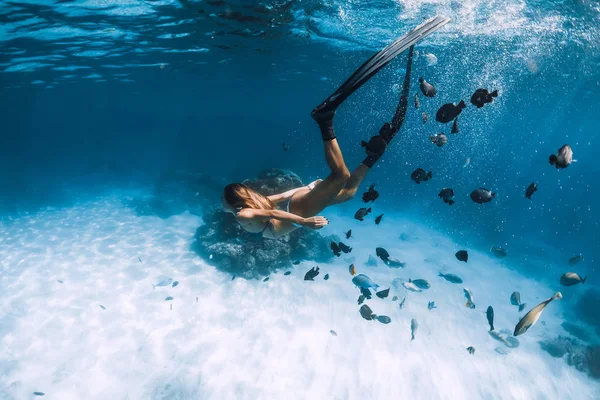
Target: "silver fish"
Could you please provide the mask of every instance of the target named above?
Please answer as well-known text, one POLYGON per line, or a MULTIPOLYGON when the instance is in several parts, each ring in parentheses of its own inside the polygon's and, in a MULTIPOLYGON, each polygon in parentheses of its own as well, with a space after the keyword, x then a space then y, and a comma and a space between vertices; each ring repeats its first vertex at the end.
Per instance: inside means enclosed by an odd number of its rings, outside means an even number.
POLYGON ((417 292, 421 292, 422 290, 409 280, 408 282, 402 282, 402 286, 406 289, 410 291, 417 292))
POLYGON ((444 133, 440 133, 435 135, 430 136, 430 140, 431 140, 433 144, 438 145, 436 146, 441 147, 448 143, 447 142, 447 137, 444 133))
POLYGON ((540 317, 542 313, 545 308, 551 301, 561 299, 562 295, 559 291, 550 298, 539 304, 527 313, 518 323, 515 328, 513 335, 516 336, 520 335, 526 332, 529 328, 535 324, 540 317))
POLYGON ((558 150, 557 155, 551 154, 549 158, 550 165, 555 165, 556 168, 559 169, 568 167, 571 163, 577 161, 573 159, 573 152, 571 148, 567 143, 558 150))
POLYGON ((367 289, 372 288, 376 290, 380 286, 375 283, 367 276, 363 274, 358 274, 352 278, 352 282, 358 287, 367 289))
POLYGON ((404 268, 406 264, 407 263, 400 262, 398 259, 390 257, 384 262, 388 267, 393 268, 404 268))
POLYGON ((476 307, 474 303, 474 298, 472 293, 469 288, 464 288, 464 293, 465 297, 467 300, 465 305, 470 308, 473 309, 477 308, 476 307))
POLYGON ((569 266, 573 266, 583 261, 584 261, 584 259, 583 255, 580 254, 572 257, 568 260, 568 264, 569 266))
POLYGON ((416 319, 413 318, 411 321, 411 341, 415 339, 415 335, 417 331, 418 327, 418 323, 416 319))

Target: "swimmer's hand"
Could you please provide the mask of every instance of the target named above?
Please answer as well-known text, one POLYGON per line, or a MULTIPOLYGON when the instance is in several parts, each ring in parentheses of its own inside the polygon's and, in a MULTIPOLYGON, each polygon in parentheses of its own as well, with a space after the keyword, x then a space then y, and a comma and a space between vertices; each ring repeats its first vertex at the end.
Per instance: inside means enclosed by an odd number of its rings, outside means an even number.
POLYGON ((316 216, 314 217, 304 218, 304 221, 300 224, 303 226, 311 229, 316 230, 320 229, 327 225, 328 225, 329 221, 324 217, 320 216, 316 216))
POLYGON ((311 190, 317 185, 321 182, 322 182, 322 179, 318 179, 312 182, 307 185, 307 188, 311 190))

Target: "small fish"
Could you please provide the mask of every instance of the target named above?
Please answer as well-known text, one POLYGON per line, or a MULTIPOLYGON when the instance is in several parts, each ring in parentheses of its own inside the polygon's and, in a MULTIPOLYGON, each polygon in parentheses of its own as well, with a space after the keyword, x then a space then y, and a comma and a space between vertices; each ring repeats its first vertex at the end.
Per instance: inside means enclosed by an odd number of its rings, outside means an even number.
POLYGON ((422 112, 421 116, 423 124, 426 124, 428 121, 428 117, 427 113, 423 112, 422 112))
POLYGON ((142 261, 140 257, 138 257, 139 262, 142 263, 142 261))
POLYGON ((340 257, 341 255, 341 250, 336 242, 332 241, 330 244, 330 247, 332 251, 335 256, 340 257))
POLYGON ((352 237, 352 230, 350 230, 345 233, 346 237, 346 239, 348 239, 352 237))
POLYGON ((377 224, 378 225, 381 221, 384 214, 382 214, 378 216, 375 219, 375 224, 377 224))
POLYGON ((421 289, 428 289, 432 286, 430 284, 427 280, 421 279, 418 279, 414 280, 408 280, 411 282, 416 286, 421 289))
POLYGON ((507 252, 504 248, 497 246, 492 246, 490 249, 490 250, 494 256, 495 256, 498 258, 502 258, 507 256, 507 252))
POLYGON ((368 305, 364 304, 359 309, 360 314, 364 319, 368 320, 372 320, 376 318, 376 316, 373 312, 368 305))
POLYGON ((372 297, 372 295, 371 291, 367 288, 359 288, 361 293, 365 298, 365 299, 370 300, 372 297))
POLYGON ((376 319, 381 323, 385 324, 389 324, 391 322, 391 318, 387 316, 381 315, 377 316, 376 315, 376 319))
POLYGON ((429 97, 435 97, 437 93, 436 89, 433 85, 429 83, 422 77, 420 77, 419 80, 421 92, 422 92, 424 96, 429 97))
POLYGON ((165 298, 165 301, 170 301, 174 299, 172 296, 169 296, 165 298))
POLYGON ((392 301, 394 302, 398 300, 398 297, 397 296, 393 296, 392 301))
POLYGON ((263 283, 264 282, 270 281, 268 280, 271 278, 267 277, 263 279, 263 283))
POLYGON ((468 252, 465 250, 459 250, 459 251, 455 253, 455 256, 459 261, 466 262, 468 261, 468 252))
POLYGON ((467 300, 465 306, 471 309, 475 309, 476 307, 474 303, 474 298, 472 293, 469 288, 464 288, 464 293, 466 300, 467 300))
POLYGON ((550 298, 541 303, 528 312, 518 323, 515 328, 513 335, 516 336, 520 335, 526 332, 529 328, 535 324, 541 315, 544 309, 551 301, 561 299, 562 295, 559 291, 550 298))
POLYGON ((430 311, 435 308, 437 308, 434 301, 430 301, 429 303, 428 301, 428 310, 430 311))
POLYGON ((388 260, 390 255, 389 254, 385 249, 381 247, 377 247, 376 250, 376 255, 385 262, 387 260, 388 260))
POLYGON ((519 312, 520 312, 524 309, 526 305, 525 303, 521 303, 520 298, 520 293, 518 292, 513 292, 511 295, 510 300, 511 304, 519 307, 519 312))
POLYGON ((373 184, 368 188, 367 192, 363 193, 362 198, 365 203, 369 202, 373 202, 379 197, 379 193, 375 190, 375 185, 373 184))
POLYGON ((369 277, 363 274, 358 274, 352 278, 352 282, 358 287, 362 289, 368 289, 372 288, 376 291, 378 289, 379 285, 375 284, 369 277))
POLYGON ((324 280, 328 280, 329 278, 329 274, 325 274, 324 276, 324 280))
POLYGON ((583 261, 584 261, 584 256, 580 254, 570 258, 568 261, 568 265, 570 266, 574 266, 578 264, 583 261))
POLYGON ((339 249, 346 254, 351 252, 352 250, 353 249, 342 242, 339 242, 338 245, 339 249))
POLYGON ((457 118, 455 118, 454 121, 451 131, 451 134, 455 134, 459 133, 458 123, 457 122, 457 118))
POLYGON ((419 288, 409 279, 409 281, 402 282, 402 286, 407 290, 414 292, 419 292, 423 291, 419 288))
POLYGON ((428 180, 432 178, 432 173, 431 171, 427 172, 423 169, 421 168, 416 168, 412 173, 410 177, 416 184, 420 184, 420 182, 428 181, 428 180))
POLYGON ((285 153, 286 152, 289 150, 290 146, 290 145, 284 142, 283 144, 282 142, 282 147, 285 153))
POLYGON ((293 265, 299 265, 301 261, 299 260, 297 260, 293 262, 293 265))
POLYGON ((178 281, 174 281, 172 284, 172 286, 173 288, 177 286, 178 286, 179 282, 178 281))
POLYGON ((475 348, 473 346, 469 346, 466 350, 470 353, 469 354, 473 355, 475 352, 475 348))
POLYGON ((398 259, 390 257, 384 262, 388 267, 393 268, 404 268, 406 265, 406 263, 400 262, 398 259))
POLYGON ((371 208, 365 208, 363 207, 356 211, 354 217, 356 220, 363 221, 365 216, 369 214, 371 212, 371 208))
POLYGON ((330 330, 330 334, 334 336, 338 336, 339 335, 335 332, 337 331, 331 330, 330 330))
POLYGON ((441 147, 448 143, 447 142, 447 137, 444 133, 440 133, 435 135, 430 136, 430 138, 431 142, 439 147, 441 147))
POLYGON ((231 280, 233 281, 236 277, 236 275, 233 275, 231 280))
POLYGON ((311 268, 305 275, 304 278, 305 281, 314 281, 314 278, 319 275, 319 266, 311 268))
POLYGON ((403 309, 405 305, 406 297, 404 297, 402 301, 399 304, 399 308, 402 309, 403 309))
POLYGON ((439 276, 452 283, 458 284, 463 283, 463 280, 459 277, 453 274, 446 274, 438 273, 438 277, 439 276))
POLYGON ((567 272, 561 276, 560 281, 561 285, 566 286, 571 286, 575 285, 579 283, 584 284, 587 278, 587 277, 583 278, 578 274, 574 272, 567 272))
POLYGON ((353 263, 349 267, 349 272, 352 276, 356 275, 357 271, 356 272, 356 268, 353 263))
POLYGON ((284 274, 285 276, 289 276, 291 273, 291 271, 286 271, 284 274))
POLYGON ((360 295, 359 296, 357 300, 358 305, 361 305, 364 301, 367 298, 362 294, 360 295))
POLYGON ((458 104, 453 103, 449 103, 445 104, 437 110, 436 117, 436 121, 443 123, 447 123, 455 119, 462 111, 466 106, 466 105, 462 99, 458 104))
POLYGON ((164 278, 164 279, 160 281, 155 285, 153 285, 153 289, 156 287, 161 287, 168 286, 172 284, 173 280, 172 278, 164 278))
POLYGON ((412 342, 415 338, 415 335, 417 331, 418 327, 418 323, 416 319, 413 318, 411 321, 411 340, 412 342))
POLYGON ((492 307, 493 306, 488 306, 486 313, 487 320, 490 326, 490 331, 494 331, 494 311, 492 307))
POLYGON ((61 283, 65 283, 61 280, 57 280, 57 282, 63 284, 61 283))
POLYGON ((490 202, 495 196, 496 198, 496 193, 494 193, 487 189, 483 188, 480 188, 473 190, 470 195, 470 197, 475 203, 482 204, 490 202))
POLYGON ((198 303, 198 299, 200 298, 196 297, 196 303, 198 303))
POLYGON ((99 305, 100 308, 104 310, 106 310, 106 307, 102 305, 99 305))
POLYGON ((452 188, 443 188, 438 195, 443 201, 445 203, 450 204, 448 205, 452 205, 456 202, 453 200, 454 196, 454 192, 452 188))
POLYGON ((475 105, 478 108, 482 108, 486 104, 493 102, 493 98, 498 96, 498 91, 496 90, 490 93, 487 89, 482 89, 480 88, 475 91, 470 100, 471 104, 475 105))
POLYGON ((531 199, 531 197, 535 191, 536 193, 537 189, 538 191, 537 186, 533 181, 527 188, 525 193, 525 197, 528 199, 531 199))
POLYGON ((376 291, 376 296, 380 298, 380 299, 384 299, 388 297, 390 289, 389 287, 388 289, 377 292, 376 291))
POLYGON ((415 109, 418 109, 420 106, 419 97, 418 99, 418 95, 419 94, 415 93, 414 102, 415 109))
POLYGON ((471 159, 469 158, 468 157, 465 161, 464 166, 463 164, 463 168, 465 168, 469 166, 470 165, 471 159))
POLYGON ((43 392, 39 392, 35 391, 37 392, 33 392, 33 395, 38 396, 43 396, 46 394, 43 392))
POLYGON ((555 165, 557 169, 561 169, 566 168, 573 162, 574 162, 573 157, 573 151, 569 145, 566 144, 558 150, 557 155, 552 154, 549 158, 550 165, 555 165))

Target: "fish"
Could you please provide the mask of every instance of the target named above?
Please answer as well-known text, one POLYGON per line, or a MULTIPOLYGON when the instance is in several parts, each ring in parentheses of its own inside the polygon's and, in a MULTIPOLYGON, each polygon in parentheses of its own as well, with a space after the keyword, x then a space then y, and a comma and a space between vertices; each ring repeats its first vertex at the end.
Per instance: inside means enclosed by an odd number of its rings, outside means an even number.
POLYGON ((196 303, 198 303, 198 299, 200 298, 196 297, 196 303))
POLYGON ((442 274, 441 272, 437 275, 452 283, 458 284, 463 283, 463 280, 459 277, 453 274, 442 274))
POLYGON ((571 286, 575 285, 579 283, 584 284, 587 278, 587 277, 583 278, 578 274, 574 272, 568 272, 564 274, 563 274, 560 279, 560 284, 564 286, 571 286))
POLYGON ((352 263, 349 267, 349 271, 352 276, 356 275, 357 271, 356 272, 356 267, 352 263))
POLYGON ((459 261, 466 262, 468 261, 468 252, 465 250, 459 250, 459 251, 455 253, 455 256, 459 261))
POLYGON ((490 93, 487 89, 480 88, 475 91, 470 100, 471 104, 475 105, 478 108, 482 108, 486 104, 493 102, 493 98, 498 96, 498 91, 496 90, 490 93))
POLYGON ((412 342, 415 338, 415 335, 417 331, 418 327, 418 323, 416 319, 413 318, 411 321, 411 340, 412 342))
POLYGON ((369 202, 373 202, 379 197, 379 193, 375 189, 375 185, 373 184, 368 188, 367 192, 363 193, 362 198, 365 203, 369 202))
POLYGON ((174 299, 172 296, 169 296, 165 298, 165 301, 170 301, 174 299))
POLYGON ((470 353, 469 354, 473 355, 475 352, 475 348, 473 346, 469 346, 466 350, 470 353))
POLYGON ((384 263, 389 267, 392 268, 404 268, 406 265, 406 263, 400 262, 398 259, 389 257, 384 263))
POLYGON ((419 80, 421 92, 422 92, 424 96, 429 97, 434 97, 437 95, 437 91, 435 87, 424 79, 423 77, 420 77, 419 80))
POLYGON ((445 203, 450 204, 448 205, 452 205, 456 202, 453 200, 454 194, 454 192, 452 188, 443 188, 438 195, 443 201, 445 203))
POLYGON ((328 280, 329 278, 329 274, 325 274, 324 276, 324 280, 328 280))
POLYGON ((465 161, 464 166, 463 164, 463 168, 465 168, 469 166, 470 165, 471 159, 469 158, 468 157, 465 161))
POLYGON ((377 224, 378 225, 381 221, 384 214, 382 214, 378 216, 375 219, 375 224, 377 224))
POLYGON ((402 309, 403 309, 405 304, 406 298, 405 296, 402 301, 399 304, 399 308, 402 309))
POLYGON ((568 261, 568 265, 570 266, 574 266, 578 264, 583 261, 584 261, 584 256, 580 254, 570 258, 568 261))
POLYGON ((339 335, 335 332, 337 331, 331 330, 330 330, 330 334, 334 336, 338 336, 339 335))
POLYGON ((418 99, 418 95, 416 92, 414 99, 414 103, 415 109, 418 109, 420 106, 419 97, 418 99))
POLYGON ((431 142, 439 147, 441 147, 447 144, 447 136, 443 133, 438 133, 438 134, 430 136, 430 138, 431 142))
POLYGON ((43 396, 46 394, 43 392, 39 392, 35 391, 37 392, 33 392, 33 395, 38 396, 43 396))
POLYGON ((358 287, 362 289, 368 289, 372 288, 375 290, 377 290, 379 286, 375 283, 367 276, 363 274, 358 274, 352 278, 352 282, 358 287))
POLYGON ((104 310, 106 310, 106 307, 100 304, 99 307, 104 310))
POLYGON ((139 262, 142 263, 142 261, 140 257, 138 257, 139 262))
POLYGON ((236 275, 233 275, 231 280, 233 281, 236 277, 236 275))
POLYGON ((361 293, 365 298, 365 299, 370 300, 372 297, 371 291, 367 288, 359 288, 361 293))
POLYGON ((487 310, 486 311, 486 315, 488 322, 490 326, 490 331, 494 331, 494 311, 492 307, 493 306, 488 306, 487 310))
POLYGON ((282 147, 285 153, 286 152, 289 150, 290 146, 290 145, 284 142, 283 144, 282 142, 282 147))
POLYGON ((434 54, 430 53, 426 53, 423 55, 426 61, 428 66, 432 66, 437 64, 438 60, 436 56, 434 54))
POLYGON ((455 134, 459 133, 458 122, 457 123, 457 118, 455 118, 454 121, 453 125, 451 129, 451 134, 455 134))
POLYGON ((312 268, 305 274, 304 279, 306 281, 314 281, 314 278, 319 275, 319 267, 317 266, 312 268))
POLYGON ((345 233, 346 237, 346 239, 348 239, 352 237, 351 234, 352 236, 352 231, 351 229, 345 233))
POLYGON ((398 297, 397 296, 393 296, 392 300, 393 302, 398 300, 398 297))
POLYGON ((554 165, 558 169, 562 169, 567 168, 573 161, 574 163, 573 156, 573 152, 571 148, 567 143, 558 150, 557 155, 553 154, 549 156, 549 161, 550 165, 554 165))
POLYGON ((480 188, 473 190, 470 195, 470 197, 475 203, 482 204, 490 202, 495 196, 496 198, 496 193, 494 193, 487 189, 483 188, 480 188))
POLYGON ((380 315, 376 317, 376 318, 379 322, 385 324, 389 324, 391 322, 391 318, 387 316, 381 315, 380 315))
POLYGON ((520 293, 518 292, 513 292, 510 298, 511 304, 519 307, 519 312, 520 312, 524 309, 526 305, 525 303, 521 303, 520 298, 520 293))
POLYGON ((371 208, 365 208, 363 207, 356 211, 354 217, 356 220, 363 221, 365 216, 369 214, 371 212, 371 208))
POLYGON ((497 246, 492 246, 490 249, 490 250, 494 256, 495 256, 498 258, 502 258, 507 256, 507 252, 504 248, 497 246))
POLYGON ((57 282, 63 284, 61 283, 65 283, 61 280, 57 280, 57 282))
POLYGON ((365 319, 368 320, 372 320, 376 318, 377 317, 373 312, 368 305, 364 304, 360 307, 359 311, 360 315, 365 319))
POLYGON ((423 291, 419 288, 409 279, 409 281, 402 282, 402 286, 407 290, 415 292, 419 292, 423 291))
POLYGON ((384 299, 388 297, 390 289, 389 287, 388 289, 377 292, 376 291, 376 296, 380 298, 380 299, 384 299))
POLYGON ((172 278, 162 278, 162 280, 157 283, 158 284, 152 285, 154 290, 155 287, 161 287, 168 286, 172 284, 173 280, 172 278))
POLYGON ((338 244, 338 248, 343 252, 347 254, 348 252, 349 254, 352 250, 353 249, 342 242, 339 242, 338 244))
POLYGON ((445 104, 439 108, 436 114, 436 121, 442 123, 447 123, 455 119, 462 111, 466 106, 466 105, 462 99, 458 104, 453 103, 449 103, 445 104))
POLYGON ((413 283, 416 286, 421 289, 428 289, 431 287, 430 283, 426 280, 422 279, 410 280, 409 278, 409 281, 413 283))
POLYGON ((178 286, 179 282, 178 281, 174 281, 172 284, 172 286, 173 288, 177 286, 178 286))
POLYGON ((335 256, 340 257, 341 255, 341 250, 336 242, 332 241, 330 244, 330 248, 335 256))
POLYGON ((284 274, 285 276, 289 276, 291 273, 291 271, 286 271, 284 274))
POLYGON ((363 303, 366 298, 362 293, 361 296, 360 294, 357 300, 357 304, 360 305, 363 303))
POLYGON ((511 343, 507 341, 508 340, 504 337, 498 332, 494 330, 488 332, 490 336, 496 340, 501 342, 507 346, 507 347, 511 347, 511 343))
POLYGON ((435 308, 437 308, 434 301, 430 301, 429 303, 428 301, 428 310, 430 311, 435 308))
POLYGON ((471 309, 475 309, 476 307, 474 303, 474 298, 472 293, 469 288, 465 288, 463 289, 465 297, 467 300, 465 306, 471 309))
POLYGON ((426 124, 428 121, 428 117, 427 113, 423 112, 422 112, 421 116, 423 124, 426 124))
POLYGON ((293 265, 299 265, 301 261, 299 260, 297 260, 293 262, 293 265))
POLYGON ((552 297, 537 305, 531 310, 519 321, 515 327, 513 335, 516 336, 523 334, 532 326, 535 324, 540 317, 544 309, 550 302, 554 300, 558 300, 562 298, 562 294, 560 292, 556 292, 552 297))
POLYGON ((385 262, 386 261, 388 260, 390 255, 389 254, 385 249, 381 247, 377 247, 376 250, 376 255, 385 262))
POLYGON ((263 283, 264 282, 270 281, 268 280, 271 278, 267 277, 263 279, 263 283))
POLYGON ((428 181, 428 180, 432 178, 432 173, 431 171, 427 172, 423 169, 421 168, 416 168, 412 173, 410 177, 416 184, 420 184, 420 182, 428 181))
POLYGON ((525 193, 525 197, 528 199, 531 199, 531 196, 538 190, 535 182, 532 182, 527 188, 525 193))

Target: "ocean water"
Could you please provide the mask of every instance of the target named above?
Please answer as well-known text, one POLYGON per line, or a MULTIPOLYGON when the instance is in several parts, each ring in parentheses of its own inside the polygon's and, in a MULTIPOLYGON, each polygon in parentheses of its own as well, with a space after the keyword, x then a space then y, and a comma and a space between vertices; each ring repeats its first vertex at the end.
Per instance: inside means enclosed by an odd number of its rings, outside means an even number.
MULTIPOLYGON (((597 264, 600 259, 600 219, 597 150, 600 97, 600 7, 596 1, 323 1, 15 0, 0 5, 0 398, 101 399, 595 399, 600 398, 600 321, 597 264), (322 212, 331 222, 319 233, 341 237, 352 228, 352 253, 318 264, 322 273, 311 283, 303 275, 317 263, 307 260, 259 279, 234 278, 194 250, 196 229, 204 224, 202 216, 219 205, 219 188, 271 168, 291 169, 306 182, 327 176, 319 131, 309 112, 335 89, 370 55, 434 14, 450 17, 452 22, 416 46, 408 115, 400 132, 368 176, 355 199, 322 212), (490 336, 485 310, 493 305, 496 331, 509 338, 522 314, 508 299, 517 290, 528 310, 560 290, 564 298, 549 304, 537 323, 508 346, 490 336), (479 87, 499 91, 499 98, 479 110, 469 104, 459 119, 460 133, 453 135, 433 118, 440 104, 465 100, 479 87), (375 313, 391 317, 389 325, 361 318, 356 301, 359 294, 347 269, 350 262, 391 294, 385 299, 366 300, 375 313), (139 202, 152 198, 175 171, 204 175, 204 189, 191 192, 184 181, 173 179, 159 195, 169 207, 168 212, 140 212, 139 202), (373 183, 381 195, 364 223, 353 219, 362 192, 373 183), (572 147, 576 162, 561 171, 549 165, 548 156, 566 143, 572 147), (366 262, 382 246, 407 265, 399 270, 366 262), (421 98, 418 111, 411 103, 422 75, 439 90, 436 99, 421 98), (498 194, 488 205, 471 202, 469 192, 483 186, 498 194), (427 279, 432 287, 420 293, 407 292, 397 281, 427 279), (561 286, 559 277, 569 270, 587 278, 584 285, 561 286), (430 181, 415 185, 409 175, 418 166, 434 173, 430 181), (454 188, 456 204, 448 207, 437 195, 444 186, 454 188), (438 149, 428 136, 445 130, 449 144, 438 149), (438 272, 458 274, 465 282, 455 285, 439 277, 438 272), (464 287, 472 290, 476 309, 465 308, 464 287), (453 255, 460 249, 469 250, 469 262, 461 263, 453 255), (530 201, 523 194, 531 181, 539 186, 530 201), (509 255, 496 259, 489 247, 502 246, 509 255), (579 253, 585 259, 570 267, 568 260, 579 253), (411 342, 411 319, 420 325, 411 342), (383 221, 375 226, 372 216, 384 213, 383 221)), ((352 171, 365 157, 359 142, 375 134, 396 108, 407 56, 401 55, 346 101, 336 115, 336 131, 346 162, 352 171)))

